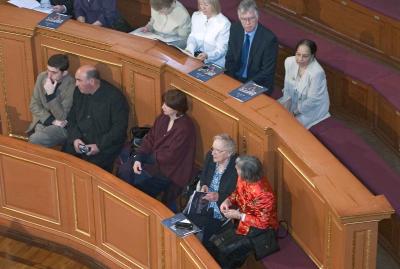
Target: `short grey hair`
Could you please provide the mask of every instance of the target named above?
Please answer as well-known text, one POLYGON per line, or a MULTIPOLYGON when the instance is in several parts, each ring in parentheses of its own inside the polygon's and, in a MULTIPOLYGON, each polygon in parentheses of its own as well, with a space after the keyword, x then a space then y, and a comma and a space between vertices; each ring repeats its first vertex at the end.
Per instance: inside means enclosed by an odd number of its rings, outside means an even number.
POLYGON ((256 182, 262 179, 264 175, 262 165, 260 161, 257 157, 248 155, 242 155, 237 158, 235 162, 236 164, 236 168, 240 171, 238 171, 239 176, 244 180, 251 182, 256 182))
POLYGON ((224 144, 225 150, 231 155, 235 154, 236 152, 236 144, 234 140, 229 135, 225 133, 221 133, 214 136, 213 141, 217 140, 221 140, 224 144))
POLYGON ((237 11, 239 16, 244 13, 251 11, 254 11, 258 19, 258 8, 256 2, 253 0, 242 0, 238 6, 237 11))

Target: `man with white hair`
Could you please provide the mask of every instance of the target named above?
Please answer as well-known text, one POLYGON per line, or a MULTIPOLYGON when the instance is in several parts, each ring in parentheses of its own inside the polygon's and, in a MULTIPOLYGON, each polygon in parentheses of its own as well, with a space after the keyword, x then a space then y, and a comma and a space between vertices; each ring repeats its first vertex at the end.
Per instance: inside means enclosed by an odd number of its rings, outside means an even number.
POLYGON ((274 77, 275 73, 278 50, 278 44, 276 36, 273 33, 258 22, 259 16, 256 3, 252 0, 242 0, 238 7, 238 16, 241 21, 231 25, 228 49, 226 56, 225 73, 234 78, 242 82, 246 82, 251 80, 260 85, 269 88, 267 94, 271 94, 273 90, 274 77))

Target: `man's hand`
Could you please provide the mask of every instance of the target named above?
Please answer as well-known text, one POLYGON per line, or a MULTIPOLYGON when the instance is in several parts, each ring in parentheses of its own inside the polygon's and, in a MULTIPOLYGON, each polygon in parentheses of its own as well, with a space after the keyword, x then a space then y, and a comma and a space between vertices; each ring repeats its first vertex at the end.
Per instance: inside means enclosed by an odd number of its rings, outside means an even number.
POLYGON ((141 162, 137 161, 135 161, 133 167, 132 167, 135 174, 141 174, 142 170, 141 162))
POLYGON ((100 151, 97 145, 98 144, 88 144, 85 146, 87 146, 89 150, 87 154, 85 155, 90 156, 95 155, 99 153, 100 151))
POLYGON ((97 20, 98 21, 93 22, 92 25, 97 26, 102 26, 102 23, 101 22, 97 20))
POLYGON ((84 23, 85 23, 85 17, 83 16, 79 16, 77 19, 77 21, 84 23))
POLYGON ((81 152, 79 148, 79 145, 85 145, 85 143, 80 139, 75 139, 73 143, 75 151, 77 152, 75 153, 81 154, 81 152))
POLYGON ((65 6, 63 5, 56 5, 53 7, 53 11, 59 13, 66 13, 67 10, 65 6))
POLYGON ((54 93, 57 83, 57 81, 52 82, 50 78, 46 78, 44 85, 44 89, 47 95, 50 95, 54 93))
POLYGON ((66 120, 60 121, 62 120, 54 120, 52 123, 52 125, 58 126, 62 128, 63 128, 67 125, 68 121, 66 120))

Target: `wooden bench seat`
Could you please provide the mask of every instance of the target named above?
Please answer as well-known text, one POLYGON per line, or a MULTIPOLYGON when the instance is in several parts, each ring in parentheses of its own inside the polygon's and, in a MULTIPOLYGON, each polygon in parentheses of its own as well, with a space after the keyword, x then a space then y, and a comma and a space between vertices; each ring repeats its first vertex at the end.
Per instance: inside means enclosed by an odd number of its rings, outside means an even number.
POLYGON ((383 194, 387 198, 396 212, 400 217, 400 189, 396 187, 400 185, 400 176, 389 167, 366 142, 349 128, 334 118, 331 117, 310 128, 310 131, 365 185, 374 195, 383 194))

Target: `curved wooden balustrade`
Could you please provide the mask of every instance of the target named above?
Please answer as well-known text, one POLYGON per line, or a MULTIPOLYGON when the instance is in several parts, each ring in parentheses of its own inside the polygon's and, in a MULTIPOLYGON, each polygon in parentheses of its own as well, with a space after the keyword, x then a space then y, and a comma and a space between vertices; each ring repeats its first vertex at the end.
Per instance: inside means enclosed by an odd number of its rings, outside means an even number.
POLYGON ((0 178, 1 194, 0 224, 22 232, 34 235, 69 246, 98 260, 112 268, 220 268, 194 236, 183 239, 179 239, 161 224, 162 220, 173 215, 165 206, 101 169, 64 153, 44 148, 11 138, 0 136, 0 178))
MULTIPOLYGON (((378 222, 394 213, 385 197, 373 195, 301 125, 278 103, 264 95, 245 103, 240 103, 229 97, 228 92, 238 86, 238 82, 222 74, 204 84, 187 75, 189 71, 200 66, 199 62, 164 44, 72 21, 68 21, 55 31, 34 27, 45 15, 4 5, 0 9, 0 78, 1 114, 3 134, 20 137, 31 119, 28 106, 37 70, 45 70, 47 58, 54 53, 67 53, 71 61, 70 71, 74 72, 79 65, 88 63, 95 64, 104 78, 121 87, 131 105, 131 123, 151 124, 161 108, 161 95, 167 88, 176 87, 186 92, 190 98, 190 114, 196 122, 198 138, 196 160, 200 165, 215 133, 227 132, 237 141, 239 153, 247 153, 259 156, 266 170, 268 178, 277 194, 279 218, 288 221, 291 234, 318 266, 322 268, 375 268, 378 222)), ((78 248, 83 252, 93 255, 105 263, 119 266, 123 263, 133 267, 169 268, 172 263, 181 268, 216 266, 195 239, 177 240, 163 230, 159 220, 168 215, 168 211, 158 203, 95 167, 60 153, 1 137, 0 143, 1 169, 1 222, 42 237, 78 248), (29 171, 29 179, 24 171, 29 171)))

